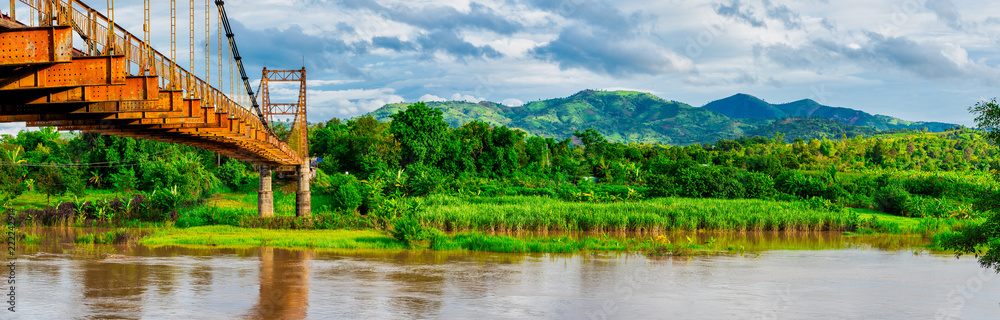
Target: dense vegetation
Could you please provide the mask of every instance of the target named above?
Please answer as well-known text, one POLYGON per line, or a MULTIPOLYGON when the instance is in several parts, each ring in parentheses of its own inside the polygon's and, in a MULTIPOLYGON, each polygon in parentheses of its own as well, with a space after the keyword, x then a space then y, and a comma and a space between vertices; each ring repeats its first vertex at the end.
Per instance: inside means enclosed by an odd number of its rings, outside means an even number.
MULTIPOLYGON (((985 221, 968 228, 937 234, 934 239, 941 247, 955 251, 957 255, 974 253, 983 267, 995 270, 1000 274, 1000 211, 992 210, 985 214, 985 221)), ((970 112, 977 115, 975 121, 979 127, 986 129, 985 134, 986 138, 996 143, 1000 143, 1000 106, 995 98, 989 101, 983 101, 969 108, 970 112)), ((993 203, 997 201, 996 194, 983 195, 984 202, 993 203)), ((997 168, 990 171, 997 175, 997 168)))
POLYGON ((185 227, 216 225, 276 229, 384 229, 404 243, 435 240, 473 246, 476 236, 441 238, 437 231, 539 231, 658 232, 674 230, 831 230, 864 232, 961 231, 996 208, 997 185, 989 173, 1000 166, 1000 156, 984 133, 959 127, 938 134, 906 130, 840 139, 786 140, 783 134, 678 146, 612 143, 596 130, 574 131, 572 140, 530 136, 523 131, 477 121, 449 127, 441 110, 418 103, 391 116, 392 122, 380 122, 370 115, 343 122, 336 119, 310 127, 311 155, 324 158, 312 185, 315 217, 303 220, 291 217, 294 194, 276 193, 277 219, 257 219, 254 207, 257 174, 250 165, 188 147, 109 136, 85 134, 61 135, 49 128, 5 138, 0 143, 4 165, 3 200, 8 206, 31 196, 60 197, 73 193, 75 200, 44 207, 14 207, 16 224, 136 226, 165 223, 185 227), (903 228, 894 222, 843 210, 847 208, 873 208, 896 216, 920 218, 918 227, 903 228))

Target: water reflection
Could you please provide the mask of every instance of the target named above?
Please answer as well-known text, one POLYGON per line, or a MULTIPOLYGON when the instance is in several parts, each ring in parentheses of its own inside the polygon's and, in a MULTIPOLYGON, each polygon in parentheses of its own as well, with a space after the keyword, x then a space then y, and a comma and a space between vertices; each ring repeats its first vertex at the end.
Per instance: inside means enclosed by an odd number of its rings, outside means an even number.
MULTIPOLYGON (((155 284, 150 283, 151 272, 149 266, 141 264, 119 263, 107 263, 103 261, 87 261, 82 265, 83 271, 79 278, 82 282, 83 296, 87 298, 83 304, 88 308, 88 318, 97 319, 130 318, 126 315, 142 313, 142 298, 145 292, 155 284)), ((172 285, 161 285, 157 287, 170 289, 172 285)), ((161 277, 165 273, 159 273, 161 277)))
MULTIPOLYGON (((607 252, 569 255, 528 255, 467 252, 335 250, 304 251, 269 248, 226 249, 202 247, 78 246, 63 240, 19 248, 25 271, 19 273, 18 316, 30 319, 242 318, 247 319, 488 318, 708 318, 931 318, 945 312, 949 317, 1000 318, 1000 276, 982 272, 974 259, 912 252, 927 241, 918 237, 850 238, 834 233, 770 234, 671 234, 672 241, 705 241, 709 239, 752 247, 767 245, 799 249, 823 247, 843 250, 762 251, 759 255, 672 256, 650 257, 636 254, 607 252), (957 306, 949 293, 976 280, 957 306)), ((51 238, 73 239, 75 230, 51 230, 51 238)))
POLYGON ((309 305, 309 263, 314 253, 306 251, 293 251, 270 248, 259 248, 259 278, 258 301, 249 314, 249 318, 262 319, 302 319, 306 318, 309 305))

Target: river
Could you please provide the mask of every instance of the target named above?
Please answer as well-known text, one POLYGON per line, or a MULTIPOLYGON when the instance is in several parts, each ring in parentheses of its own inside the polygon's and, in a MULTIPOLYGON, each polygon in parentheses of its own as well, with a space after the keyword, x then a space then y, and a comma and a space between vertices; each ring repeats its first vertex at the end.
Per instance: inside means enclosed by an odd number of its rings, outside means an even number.
POLYGON ((42 228, 34 230, 48 236, 42 244, 18 245, 16 281, 16 313, 5 312, 3 319, 107 319, 172 318, 195 319, 319 319, 430 318, 699 319, 1000 319, 1000 277, 979 267, 974 258, 929 253, 905 240, 874 240, 829 233, 769 236, 730 234, 732 238, 745 238, 748 245, 777 237, 785 239, 789 247, 816 247, 817 238, 827 250, 783 250, 687 256, 648 256, 634 253, 536 254, 505 254, 474 252, 318 250, 311 251, 264 248, 212 248, 87 245, 78 246, 61 239, 72 239, 73 229, 42 228))

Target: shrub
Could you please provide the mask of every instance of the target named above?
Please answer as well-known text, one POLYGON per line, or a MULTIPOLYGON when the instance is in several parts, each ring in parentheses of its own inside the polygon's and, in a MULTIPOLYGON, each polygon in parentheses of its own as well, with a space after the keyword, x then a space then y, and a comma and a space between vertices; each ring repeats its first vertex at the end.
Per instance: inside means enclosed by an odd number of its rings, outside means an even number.
POLYGON ((406 188, 410 196, 422 196, 434 193, 442 189, 445 185, 447 179, 443 175, 437 168, 420 164, 412 164, 405 169, 409 177, 406 188))
POLYGON ((770 155, 764 155, 760 156, 752 156, 747 158, 745 163, 747 171, 760 172, 770 176, 774 176, 778 174, 783 170, 781 162, 778 158, 770 155))
POLYGON ((337 173, 329 176, 323 175, 322 180, 318 181, 319 187, 317 189, 318 193, 325 194, 331 196, 331 201, 332 209, 353 212, 357 210, 364 202, 364 197, 362 193, 363 185, 354 175, 337 173))
POLYGON ((256 188, 255 182, 259 178, 251 172, 249 170, 243 163, 237 160, 230 158, 226 163, 216 169, 216 175, 229 189, 236 191, 250 191, 256 188))
POLYGON ((904 186, 909 193, 914 194, 924 195, 932 197, 941 197, 947 189, 949 183, 944 178, 932 176, 925 176, 927 177, 909 179, 905 181, 904 186))
POLYGON ((679 189, 671 177, 665 174, 656 174, 650 176, 647 181, 646 185, 648 188, 648 195, 656 197, 668 197, 678 195, 679 189))
POLYGON ((772 197, 776 191, 774 186, 774 182, 772 178, 766 174, 758 172, 741 172, 739 176, 740 181, 744 189, 744 197, 749 198, 766 199, 772 197))
POLYGON ((697 197, 695 198, 705 197, 714 192, 715 186, 711 175, 705 170, 694 167, 687 167, 680 170, 679 174, 677 177, 676 181, 680 188, 679 196, 688 197, 697 197))
POLYGON ((806 175, 797 170, 791 170, 781 173, 775 180, 775 186, 778 191, 805 199, 812 197, 823 197, 826 188, 825 184, 819 179, 812 176, 806 175))
POLYGON ((873 201, 875 205, 879 210, 890 214, 908 216, 911 214, 909 206, 911 194, 898 184, 890 184, 875 194, 873 201))
POLYGON ((175 187, 168 189, 158 189, 153 192, 148 199, 149 201, 148 209, 153 210, 149 215, 152 221, 156 221, 165 218, 168 214, 166 213, 175 213, 178 206, 184 199, 182 194, 175 187))
POLYGON ((831 201, 840 202, 849 198, 852 195, 846 191, 842 186, 838 185, 833 185, 826 188, 824 193, 823 198, 827 199, 831 201))
POLYGON ((402 242, 409 247, 412 247, 414 242, 428 239, 428 233, 418 220, 409 216, 394 219, 392 222, 393 227, 390 233, 392 237, 398 241, 402 242))
POLYGON ((712 198, 729 199, 740 199, 746 197, 746 191, 744 186, 736 175, 735 171, 731 168, 721 168, 716 170, 709 170, 710 181, 714 182, 714 187, 710 195, 712 198))

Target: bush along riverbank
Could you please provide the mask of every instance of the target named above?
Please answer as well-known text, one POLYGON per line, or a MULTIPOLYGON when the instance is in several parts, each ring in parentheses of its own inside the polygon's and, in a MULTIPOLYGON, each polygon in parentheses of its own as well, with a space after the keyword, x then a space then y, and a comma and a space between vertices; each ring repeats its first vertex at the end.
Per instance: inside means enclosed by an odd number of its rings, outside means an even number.
POLYGON ((251 193, 229 193, 213 195, 204 202, 176 206, 177 210, 168 212, 153 204, 163 202, 164 195, 149 197, 138 195, 129 199, 61 204, 57 207, 21 210, 14 222, 23 226, 42 225, 95 226, 104 225, 123 227, 115 221, 151 221, 147 223, 124 223, 124 227, 150 227, 162 229, 140 240, 127 228, 101 234, 80 236, 76 243, 113 244, 138 242, 150 245, 273 246, 284 247, 359 249, 387 249, 424 248, 436 250, 473 250, 507 252, 639 251, 654 253, 710 250, 703 239, 699 241, 655 241, 657 237, 674 232, 792 232, 833 231, 854 235, 911 234, 930 239, 941 232, 959 232, 979 223, 982 218, 925 216, 921 218, 892 215, 872 209, 847 209, 821 198, 792 201, 769 199, 662 198, 600 201, 576 201, 547 196, 498 196, 434 195, 423 197, 366 196, 362 201, 369 206, 363 216, 359 210, 332 209, 336 199, 320 194, 314 202, 314 216, 309 218, 293 218, 294 195, 277 192, 276 196, 277 218, 258 218, 255 209, 255 195, 251 193), (628 234, 626 238, 606 238, 601 233, 628 234), (581 235, 568 238, 562 235, 550 237, 547 233, 572 233, 581 235))
POLYGON ((211 221, 218 225, 165 228, 139 241, 147 245, 268 246, 296 248, 367 249, 399 249, 465 250, 522 253, 540 252, 563 253, 586 251, 638 251, 654 254, 689 254, 700 251, 738 251, 748 244, 681 239, 671 236, 678 233, 735 232, 783 232, 792 234, 816 231, 832 231, 854 235, 902 234, 928 238, 940 232, 962 230, 977 221, 931 217, 917 218, 892 216, 872 210, 857 210, 828 207, 819 202, 792 202, 767 200, 667 198, 609 203, 574 202, 536 196, 517 196, 474 198, 447 196, 433 196, 424 198, 386 198, 364 217, 355 212, 320 212, 311 218, 279 217, 259 219, 251 209, 209 207, 181 212, 181 220, 211 221), (200 218, 184 217, 201 214, 200 218))

